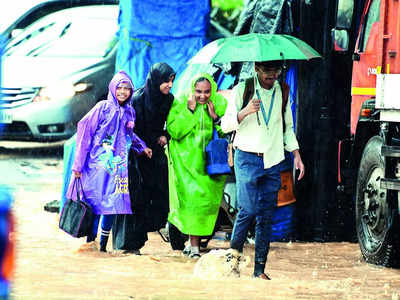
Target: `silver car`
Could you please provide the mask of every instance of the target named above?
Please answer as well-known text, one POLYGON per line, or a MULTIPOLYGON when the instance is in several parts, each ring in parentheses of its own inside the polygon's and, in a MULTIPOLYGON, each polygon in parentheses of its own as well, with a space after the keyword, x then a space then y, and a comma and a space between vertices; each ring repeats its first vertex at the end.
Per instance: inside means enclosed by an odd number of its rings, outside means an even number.
POLYGON ((53 141, 66 139, 72 136, 76 130, 76 124, 97 102, 107 96, 108 84, 114 74, 115 62, 117 47, 117 38, 119 5, 96 5, 68 8, 47 15, 33 23, 7 44, 2 59, 2 80, 0 88, 0 140, 20 140, 53 141))

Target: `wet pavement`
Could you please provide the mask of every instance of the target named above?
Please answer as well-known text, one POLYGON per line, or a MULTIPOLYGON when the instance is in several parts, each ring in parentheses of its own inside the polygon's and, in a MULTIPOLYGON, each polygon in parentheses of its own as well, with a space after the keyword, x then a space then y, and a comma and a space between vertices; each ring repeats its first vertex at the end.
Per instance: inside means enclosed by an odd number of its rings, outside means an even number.
MULTIPOLYGON (((353 243, 272 243, 267 269, 272 281, 265 281, 251 278, 254 249, 252 245, 247 245, 244 253, 252 262, 242 270, 240 278, 196 278, 193 273, 196 262, 171 249, 170 245, 164 242, 156 232, 150 234, 141 256, 127 255, 112 251, 112 244, 108 245, 109 253, 100 253, 97 249, 80 247, 84 244, 84 239, 74 239, 58 229, 58 214, 44 211, 43 206, 48 202, 60 198, 62 182, 62 147, 46 147, 38 149, 27 147, 23 149, 12 148, 0 142, 0 158, 1 180, 13 188, 15 200, 13 207, 16 218, 16 268, 11 293, 12 299, 185 299, 357 299, 400 299, 400 270, 390 269, 367 264, 363 261, 358 245, 353 243)), ((229 245, 227 241, 212 240, 207 249, 227 249, 229 245)))

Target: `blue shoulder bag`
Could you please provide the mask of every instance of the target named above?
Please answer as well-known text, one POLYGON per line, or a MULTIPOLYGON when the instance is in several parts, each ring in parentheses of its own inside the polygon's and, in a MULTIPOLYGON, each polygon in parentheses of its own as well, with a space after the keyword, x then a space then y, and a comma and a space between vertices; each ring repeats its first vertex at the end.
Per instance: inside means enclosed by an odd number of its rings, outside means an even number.
POLYGON ((223 138, 219 138, 218 133, 215 127, 213 129, 213 138, 206 147, 206 170, 209 175, 222 175, 231 173, 231 169, 228 163, 228 141, 223 138))

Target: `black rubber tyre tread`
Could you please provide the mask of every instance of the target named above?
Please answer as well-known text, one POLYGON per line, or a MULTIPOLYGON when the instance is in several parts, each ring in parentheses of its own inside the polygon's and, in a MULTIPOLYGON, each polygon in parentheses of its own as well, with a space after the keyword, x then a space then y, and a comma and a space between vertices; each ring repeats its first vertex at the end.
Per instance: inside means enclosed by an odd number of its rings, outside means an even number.
POLYGON ((360 248, 363 256, 367 263, 368 263, 390 267, 399 267, 400 265, 399 218, 397 211, 397 207, 393 207, 389 210, 391 215, 387 217, 392 220, 390 228, 386 228, 386 233, 380 245, 373 251, 366 246, 369 238, 374 238, 374 236, 368 234, 361 216, 362 197, 364 197, 364 189, 367 181, 372 172, 373 169, 378 168, 385 169, 385 162, 383 157, 381 154, 381 149, 383 142, 382 138, 378 136, 373 136, 368 142, 363 152, 360 164, 357 181, 356 194, 356 230, 360 248))

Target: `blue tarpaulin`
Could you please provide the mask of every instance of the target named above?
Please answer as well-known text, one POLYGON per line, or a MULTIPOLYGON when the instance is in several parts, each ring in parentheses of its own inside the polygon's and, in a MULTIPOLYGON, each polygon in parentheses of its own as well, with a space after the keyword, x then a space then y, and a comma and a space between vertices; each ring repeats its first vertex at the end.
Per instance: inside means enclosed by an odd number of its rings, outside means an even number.
MULTIPOLYGON (((297 64, 291 64, 286 74, 286 83, 289 85, 290 89, 289 98, 288 100, 290 104, 293 120, 293 125, 295 132, 296 130, 296 121, 297 97, 296 99, 297 91, 297 75, 298 71, 297 68, 297 64)), ((280 168, 281 171, 291 170, 293 167, 293 155, 285 150, 285 160, 281 163, 280 168)))
POLYGON ((296 97, 297 93, 297 73, 298 75, 297 63, 293 63, 289 68, 286 77, 286 83, 289 85, 290 89, 289 99, 292 111, 294 129, 296 129, 296 111, 297 101, 296 97))
POLYGON ((186 62, 203 46, 207 43, 206 35, 209 24, 210 0, 188 0, 184 1, 172 0, 165 2, 153 0, 142 1, 136 0, 120 0, 119 30, 119 43, 116 64, 116 71, 125 69, 131 77, 136 88, 143 85, 151 65, 157 62, 167 62, 177 73, 177 78, 186 67, 186 62))
POLYGON ((59 210, 61 212, 64 205, 67 199, 66 197, 66 193, 68 189, 69 186, 72 173, 72 167, 74 160, 75 156, 76 138, 76 134, 73 135, 73 136, 64 143, 63 152, 63 184, 62 188, 60 205, 59 210))
MULTIPOLYGON (((4 47, 5 49, 6 40, 3 35, 0 34, 0 86, 1 86, 3 75, 2 62, 2 58, 4 47)), ((0 122, 0 133, 3 128, 2 128, 4 124, 0 122)), ((0 111, 0 120, 2 119, 1 112, 1 108, 0 111)))

